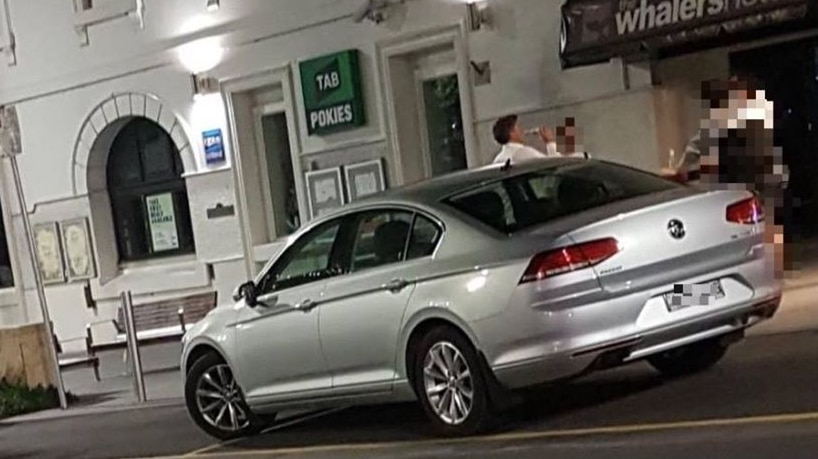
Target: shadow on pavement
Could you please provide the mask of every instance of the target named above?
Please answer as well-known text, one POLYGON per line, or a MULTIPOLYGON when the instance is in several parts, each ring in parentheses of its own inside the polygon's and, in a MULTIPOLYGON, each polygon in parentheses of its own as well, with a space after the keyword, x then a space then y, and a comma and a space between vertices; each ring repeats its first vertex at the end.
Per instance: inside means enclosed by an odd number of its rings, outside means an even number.
MULTIPOLYGON (((254 437, 223 446, 221 451, 309 447, 321 445, 339 445, 427 440, 436 439, 418 403, 352 408, 279 429, 275 429, 254 437)), ((498 428, 491 433, 502 433, 508 430, 522 430, 533 428, 563 414, 582 410, 648 391, 662 384, 662 380, 655 373, 644 371, 613 379, 589 380, 582 379, 569 384, 525 393, 519 403, 499 417, 498 428)))
POLYGON ((508 412, 501 427, 504 431, 523 430, 532 425, 541 427, 543 423, 547 425, 549 420, 558 416, 593 408, 598 408, 604 404, 649 391, 669 382, 657 373, 649 370, 635 374, 628 369, 613 371, 577 380, 569 384, 546 387, 526 393, 524 402, 508 412))
POLYGON ((70 405, 71 408, 81 408, 88 407, 116 400, 122 397, 122 391, 109 391, 111 392, 98 393, 75 396, 75 400, 70 405))

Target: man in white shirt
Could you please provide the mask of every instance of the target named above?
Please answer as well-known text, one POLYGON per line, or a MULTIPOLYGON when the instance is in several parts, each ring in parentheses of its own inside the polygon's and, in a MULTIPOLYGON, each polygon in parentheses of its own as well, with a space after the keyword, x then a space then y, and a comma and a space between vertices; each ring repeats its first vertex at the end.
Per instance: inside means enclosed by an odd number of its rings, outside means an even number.
MULTIPOLYGON (((518 125, 518 115, 510 115, 501 118, 496 122, 493 128, 493 135, 496 142, 503 146, 500 152, 494 159, 494 164, 516 163, 540 159, 549 157, 535 148, 523 144, 525 135, 518 125)), ((545 144, 553 143, 553 137, 547 128, 540 128, 538 133, 545 144)))

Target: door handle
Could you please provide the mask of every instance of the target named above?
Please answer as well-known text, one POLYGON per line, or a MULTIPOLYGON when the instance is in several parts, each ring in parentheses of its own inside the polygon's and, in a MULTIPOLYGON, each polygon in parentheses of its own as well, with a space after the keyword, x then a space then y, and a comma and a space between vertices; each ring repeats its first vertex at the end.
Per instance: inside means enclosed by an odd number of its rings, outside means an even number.
POLYGON ((383 286, 384 289, 388 290, 393 293, 397 293, 401 291, 408 286, 409 283, 405 280, 401 279, 394 279, 388 283, 383 286))
POLYGON ((312 300, 310 299, 305 299, 300 303, 296 305, 295 304, 295 309, 305 312, 308 312, 315 308, 318 304, 312 300))

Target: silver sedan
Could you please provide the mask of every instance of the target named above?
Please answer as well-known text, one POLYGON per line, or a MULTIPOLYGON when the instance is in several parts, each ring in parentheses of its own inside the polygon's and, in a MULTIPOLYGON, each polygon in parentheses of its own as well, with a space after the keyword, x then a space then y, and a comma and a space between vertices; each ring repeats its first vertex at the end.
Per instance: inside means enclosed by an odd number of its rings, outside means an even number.
POLYGON ((438 432, 447 435, 468 435, 484 430, 514 390, 571 378, 644 359, 669 377, 704 370, 716 364, 747 328, 773 316, 780 303, 781 287, 772 274, 771 256, 764 242, 764 213, 759 200, 747 191, 705 191, 672 183, 654 175, 610 163, 575 159, 551 159, 516 165, 496 166, 460 173, 390 191, 346 207, 311 224, 290 238, 287 247, 261 271, 257 278, 237 289, 235 305, 217 308, 185 335, 182 360, 187 406, 198 426, 222 440, 258 432, 266 419, 283 410, 418 400, 438 432))

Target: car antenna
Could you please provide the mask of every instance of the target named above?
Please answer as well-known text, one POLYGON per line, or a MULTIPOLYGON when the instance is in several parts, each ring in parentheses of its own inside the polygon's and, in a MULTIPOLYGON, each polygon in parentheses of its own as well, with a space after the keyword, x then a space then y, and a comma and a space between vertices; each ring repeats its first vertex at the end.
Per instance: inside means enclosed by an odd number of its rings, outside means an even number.
POLYGON ((512 165, 512 161, 510 157, 509 159, 507 159, 503 166, 502 166, 500 170, 504 172, 511 169, 512 165))

